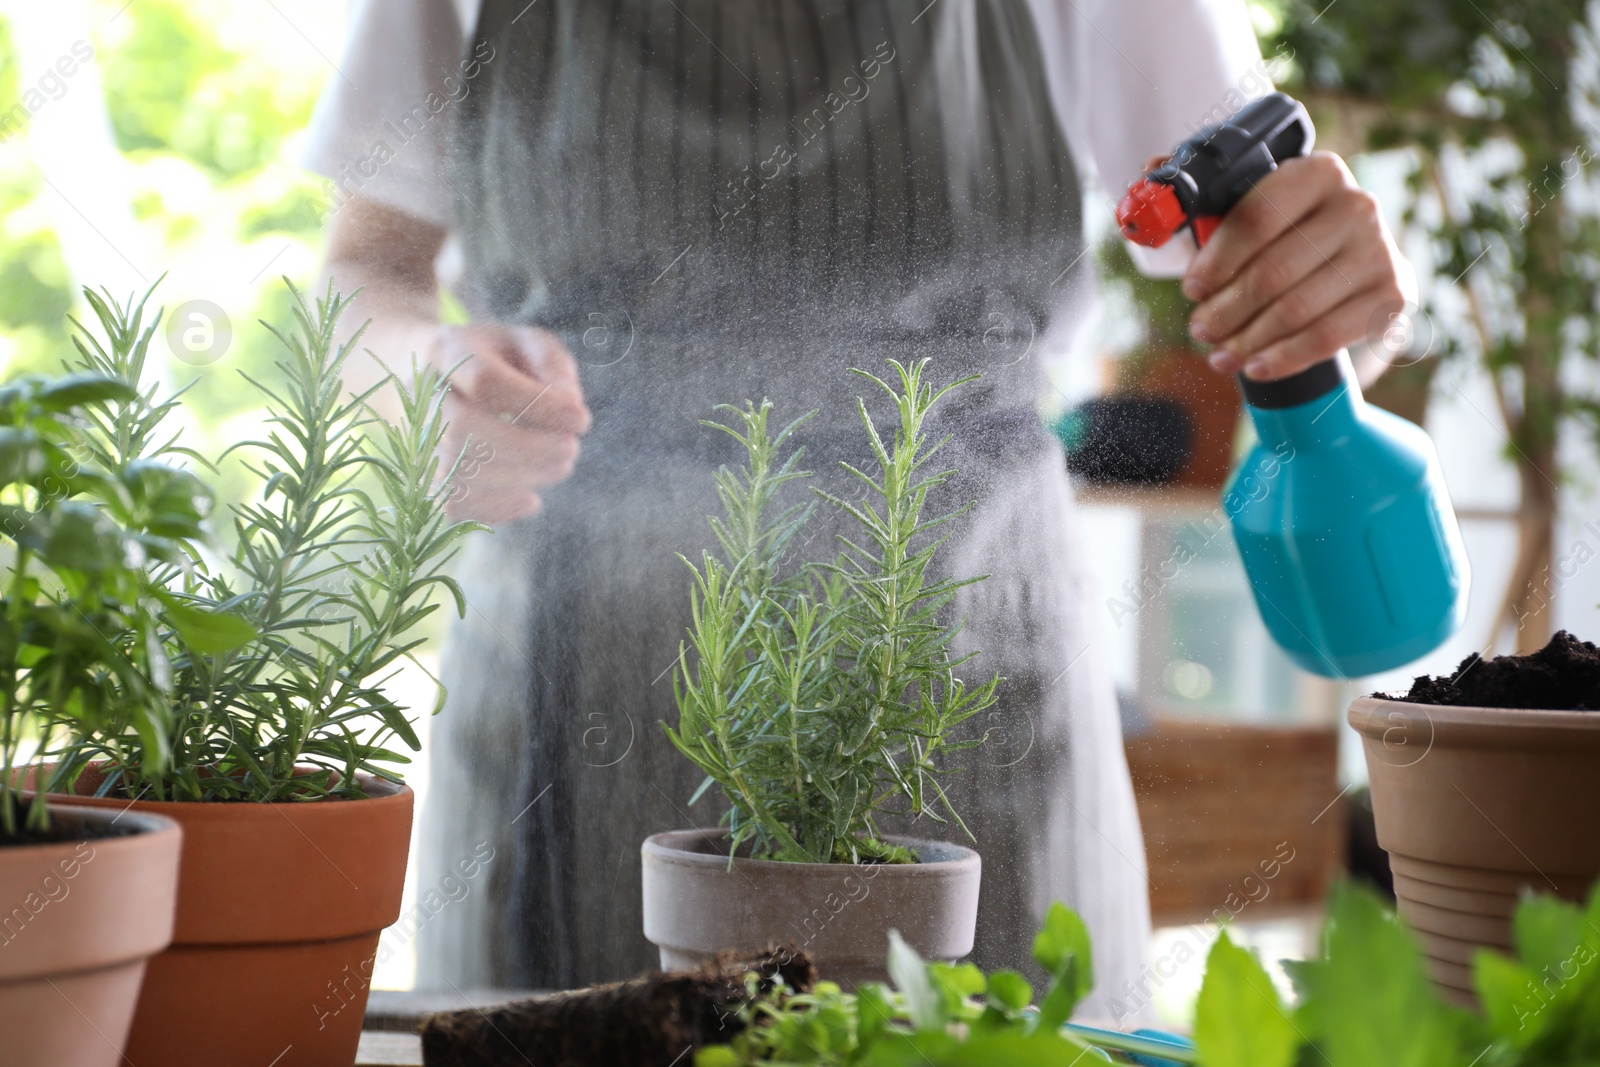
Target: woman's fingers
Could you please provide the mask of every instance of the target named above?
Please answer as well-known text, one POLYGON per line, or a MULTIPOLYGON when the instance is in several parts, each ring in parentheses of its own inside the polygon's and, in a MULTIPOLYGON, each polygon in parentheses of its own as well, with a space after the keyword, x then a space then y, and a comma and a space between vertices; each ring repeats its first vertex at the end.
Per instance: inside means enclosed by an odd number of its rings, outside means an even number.
MULTIPOLYGON (((1285 231, 1244 267, 1239 274, 1196 307, 1190 317, 1191 334, 1199 341, 1211 343, 1234 336, 1276 302, 1315 273, 1336 261, 1346 246, 1350 228, 1337 212, 1320 211, 1295 228, 1285 231)), ((1360 268, 1370 274, 1377 269, 1375 264, 1363 263, 1360 268)))
POLYGON ((559 382, 579 389, 578 366, 575 359, 556 335, 547 330, 518 326, 509 331, 519 353, 527 362, 536 377, 546 381, 559 382))
POLYGON ((1186 271, 1182 288, 1191 299, 1204 300, 1235 279, 1244 267, 1285 232, 1290 232, 1340 190, 1356 188, 1354 180, 1341 158, 1331 153, 1322 152, 1286 161, 1264 178, 1231 209, 1186 271))
POLYGON ((495 412, 507 422, 573 434, 586 433, 593 419, 583 399, 573 360, 552 334, 526 328, 483 327, 447 328, 437 347, 437 361, 454 369, 452 388, 476 403, 495 412))
POLYGON ((1369 319, 1377 309, 1415 300, 1415 274, 1391 236, 1376 198, 1359 188, 1338 156, 1321 153, 1284 163, 1241 200, 1197 256, 1184 280, 1185 291, 1201 300, 1190 321, 1197 338, 1215 345, 1210 364, 1221 373, 1243 372, 1264 381, 1294 373, 1366 338, 1369 319))
POLYGON ((452 452, 461 456, 457 480, 477 480, 496 488, 515 485, 530 488, 543 488, 563 481, 573 473, 581 450, 577 434, 539 429, 506 422, 499 413, 462 397, 454 397, 448 407, 449 426, 446 433, 446 444, 452 452))
POLYGON ((451 515, 496 524, 533 514, 542 505, 537 490, 559 483, 573 473, 580 451, 577 435, 523 427, 504 421, 498 412, 454 393, 447 403, 448 427, 443 448, 445 459, 454 466, 448 499, 451 515))
POLYGON ((542 508, 542 501, 538 495, 530 491, 492 495, 481 492, 474 493, 470 487, 456 487, 446 499, 446 513, 454 521, 476 521, 492 526, 499 525, 534 515, 542 508))
MULTIPOLYGON (((1273 344, 1306 330, 1334 309, 1356 295, 1379 290, 1384 280, 1383 273, 1356 257, 1343 255, 1337 260, 1326 263, 1290 287, 1243 327, 1226 339, 1212 354, 1213 367, 1235 370, 1250 367, 1255 356, 1273 344)), ((1356 340, 1357 338, 1340 338, 1334 347, 1323 353, 1323 359, 1356 340)))
POLYGON ((452 515, 495 524, 532 515, 542 506, 537 490, 559 483, 573 474, 580 450, 579 439, 593 421, 582 395, 575 362, 555 335, 530 327, 491 326, 442 327, 429 356, 436 364, 454 369, 445 412, 449 422, 441 452, 444 460, 455 467, 447 504, 452 515))
POLYGON ((1243 371, 1248 377, 1259 380, 1270 380, 1288 376, 1326 360, 1343 348, 1365 338, 1368 324, 1374 308, 1381 306, 1389 299, 1387 287, 1376 287, 1362 292, 1336 305, 1297 331, 1258 350, 1243 361, 1243 371))

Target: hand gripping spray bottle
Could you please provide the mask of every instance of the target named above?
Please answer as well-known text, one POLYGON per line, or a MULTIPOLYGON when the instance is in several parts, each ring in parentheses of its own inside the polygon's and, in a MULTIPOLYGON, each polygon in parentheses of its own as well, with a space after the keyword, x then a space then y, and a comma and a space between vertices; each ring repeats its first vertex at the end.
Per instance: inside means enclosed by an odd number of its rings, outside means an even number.
MULTIPOLYGON (((1359 677, 1406 665, 1442 644, 1463 622, 1469 581, 1468 563, 1433 444, 1421 427, 1365 403, 1343 357, 1335 357, 1282 380, 1260 382, 1238 377, 1258 441, 1230 478, 1222 500, 1265 627, 1298 667, 1337 679, 1359 677)), ((1288 96, 1277 92, 1247 105, 1228 121, 1206 129, 1178 146, 1169 160, 1132 185, 1116 212, 1123 236, 1154 249, 1180 237, 1203 245, 1227 211, 1282 160, 1309 153, 1315 133, 1304 107, 1288 96)))

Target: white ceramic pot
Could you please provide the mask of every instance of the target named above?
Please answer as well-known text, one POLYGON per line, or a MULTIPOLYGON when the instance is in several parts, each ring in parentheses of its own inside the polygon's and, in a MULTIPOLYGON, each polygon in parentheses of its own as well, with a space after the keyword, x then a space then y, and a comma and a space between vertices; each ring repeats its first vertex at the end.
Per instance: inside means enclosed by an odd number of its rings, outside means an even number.
POLYGON ((672 831, 652 836, 642 845, 644 933, 660 950, 661 966, 668 971, 693 968, 723 949, 754 951, 788 944, 808 952, 822 977, 849 987, 863 981, 884 981, 889 929, 894 929, 927 960, 957 960, 973 948, 982 861, 975 851, 957 845, 899 837, 885 839, 913 850, 921 861, 914 864, 811 864, 727 858, 728 836, 723 830, 672 831))

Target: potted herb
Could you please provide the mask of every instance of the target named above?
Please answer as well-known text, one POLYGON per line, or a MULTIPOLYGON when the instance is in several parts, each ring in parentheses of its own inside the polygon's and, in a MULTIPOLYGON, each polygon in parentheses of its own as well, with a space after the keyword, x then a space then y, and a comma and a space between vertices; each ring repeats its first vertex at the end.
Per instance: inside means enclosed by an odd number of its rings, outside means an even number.
POLYGON ((927 440, 924 420, 940 400, 968 379, 938 389, 924 381, 925 361, 908 367, 893 362, 895 385, 858 370, 892 400, 897 424, 886 439, 860 398, 857 409, 877 470, 844 469, 865 491, 853 501, 817 491, 812 502, 779 503, 792 484, 807 477, 790 437, 808 416, 772 433, 769 403, 734 410, 736 426, 707 423, 735 437, 747 451, 744 470, 719 469, 716 480, 725 515, 711 523, 723 553, 707 552, 693 574, 692 625, 674 677, 680 719, 669 738, 707 776, 695 799, 714 785, 727 805, 720 830, 688 830, 651 836, 643 845, 644 928, 668 969, 692 965, 725 947, 760 949, 770 942, 793 941, 808 951, 824 975, 851 982, 880 975, 887 931, 896 925, 919 951, 938 958, 958 958, 972 949, 980 874, 979 856, 963 846, 887 836, 878 827, 879 816, 890 811, 965 829, 940 786, 950 754, 979 742, 954 738, 956 727, 994 703, 998 676, 970 690, 957 673, 971 660, 949 651, 956 630, 944 616, 958 589, 977 580, 939 576, 933 570, 942 528, 961 513, 924 517, 926 499, 954 472, 928 472, 940 443, 927 440), (790 548, 817 503, 842 511, 858 529, 834 559, 793 563, 790 548))
MULTIPOLYGON (((170 668, 160 642, 161 606, 145 564, 184 558, 184 540, 198 537, 208 495, 182 470, 154 463, 99 466, 86 446, 86 406, 132 395, 124 384, 102 375, 51 377, 27 376, 0 385, 0 540, 8 569, 0 593, 0 1031, 4 1063, 18 1067, 119 1065, 146 959, 171 941, 181 831, 165 817, 46 803, 42 795, 23 793, 24 750, 56 736, 81 742, 122 729, 159 735, 172 688, 170 668)), ((166 754, 155 747, 147 755, 157 771, 166 754)))
POLYGON ((1544 649, 1527 656, 1467 657, 1450 678, 1419 677, 1404 697, 1371 696, 1354 701, 1348 720, 1361 735, 1369 771, 1378 842, 1388 852, 1399 910, 1419 932, 1432 974, 1443 989, 1466 1001, 1474 996, 1473 956, 1480 946, 1503 948, 1514 944, 1513 911, 1527 891, 1552 892, 1575 901, 1600 874, 1600 696, 1600 648, 1559 631, 1544 649))
MULTIPOLYGON (((294 324, 277 335, 284 346, 274 383, 249 382, 264 398, 270 430, 264 438, 233 446, 264 485, 258 501, 232 507, 232 544, 221 560, 190 553, 154 569, 165 626, 157 637, 170 674, 163 717, 51 746, 47 788, 96 805, 165 815, 184 827, 174 945, 150 964, 127 1052, 131 1062, 173 1066, 225 1063, 346 1066, 354 1060, 379 934, 399 913, 414 798, 395 770, 419 739, 383 683, 422 640, 415 628, 434 610, 430 596, 441 586, 460 596, 442 570, 470 526, 446 521, 437 451, 442 438, 442 378, 432 369, 415 370, 410 386, 394 380, 403 412, 393 426, 376 417, 366 395, 348 396, 340 372, 360 336, 337 344, 337 319, 347 303, 330 290, 313 305, 295 292, 294 324)), ((131 386, 93 404, 89 449, 104 463, 138 468, 176 452, 202 463, 163 423, 178 403, 141 384, 152 327, 141 329, 141 308, 124 309, 90 297, 106 339, 80 338, 82 369, 131 386)))
POLYGON ((1018 973, 924 962, 896 938, 888 959, 895 989, 870 984, 851 994, 826 981, 805 992, 750 974, 747 1002, 729 1022, 729 1043, 696 1050, 695 1067, 744 1067, 765 1064, 863 1065, 882 1067, 1072 1067, 1086 1063, 1199 1064, 1205 1067, 1370 1067, 1383 1063, 1422 1067, 1546 1067, 1595 1063, 1600 1049, 1600 891, 1583 907, 1548 897, 1530 897, 1515 908, 1515 948, 1504 953, 1479 951, 1473 973, 1485 1009, 1481 1017, 1443 1003, 1429 982, 1412 932, 1367 891, 1343 887, 1333 895, 1319 958, 1291 966, 1299 1002, 1286 1005, 1263 966, 1224 932, 1212 946, 1196 1007, 1192 1041, 1149 1032, 1123 1034, 1065 1023, 1091 984, 1088 941, 1081 921, 1058 903, 1035 942, 1035 958, 1053 977, 1036 1007, 1029 983, 1018 973))

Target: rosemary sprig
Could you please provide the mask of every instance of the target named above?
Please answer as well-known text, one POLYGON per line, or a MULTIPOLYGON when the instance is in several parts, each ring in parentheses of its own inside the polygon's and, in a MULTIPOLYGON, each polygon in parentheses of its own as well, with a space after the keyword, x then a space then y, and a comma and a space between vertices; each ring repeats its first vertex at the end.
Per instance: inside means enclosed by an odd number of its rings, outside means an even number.
POLYGON ((843 467, 866 491, 858 501, 813 489, 812 503, 796 503, 769 517, 786 484, 810 476, 799 468, 801 449, 784 450, 808 415, 772 434, 769 402, 717 409, 733 414, 737 424, 705 423, 735 437, 747 452, 743 470, 720 469, 715 476, 724 515, 710 521, 723 554, 706 552, 699 565, 692 564, 691 625, 674 677, 680 721, 666 730, 674 745, 707 775, 694 800, 715 784, 729 805, 725 818, 736 849, 748 844, 754 856, 805 862, 912 861, 908 852, 884 841, 875 817, 888 809, 965 827, 941 787, 946 754, 980 742, 953 740, 954 729, 995 702, 998 676, 970 690, 956 673, 968 660, 949 651, 957 631, 943 620, 959 588, 981 580, 932 576, 942 528, 966 509, 924 519, 927 497, 954 473, 924 469, 944 442, 929 442, 924 423, 937 402, 970 378, 937 389, 923 380, 926 361, 909 366, 892 361, 895 384, 858 370, 892 399, 897 421, 887 442, 861 399, 857 410, 878 470, 843 467), (841 538, 841 553, 833 560, 803 562, 785 571, 787 549, 819 501, 853 518, 860 536, 841 538))
MULTIPOLYGON (((434 592, 443 587, 464 611, 463 594, 444 569, 475 524, 450 522, 443 513, 448 478, 437 457, 444 435, 442 374, 413 365, 410 384, 394 376, 364 394, 346 392, 341 370, 359 343, 361 330, 340 344, 338 321, 349 302, 331 289, 312 303, 291 285, 294 319, 287 330, 272 329, 284 349, 271 382, 245 378, 266 402, 266 435, 231 447, 263 485, 259 499, 232 507, 232 544, 223 562, 211 565, 197 550, 159 571, 163 646, 171 661, 169 726, 157 736, 114 730, 71 736, 52 753, 61 763, 53 784, 63 787, 94 759, 109 763, 106 789, 163 799, 277 801, 360 795, 358 771, 398 780, 395 766, 409 761, 395 746, 420 747, 405 709, 385 692, 384 684, 423 641, 417 627, 435 611, 434 592), (368 401, 385 384, 396 389, 402 402, 396 423, 383 422, 368 401), (170 752, 170 760, 149 759, 153 746, 170 752)), ((162 421, 179 406, 142 382, 151 326, 141 330, 143 300, 126 307, 89 295, 105 341, 86 335, 78 345, 84 365, 131 387, 126 395, 100 404, 91 421, 97 454, 133 465, 175 452, 211 464, 163 434, 162 421)))

